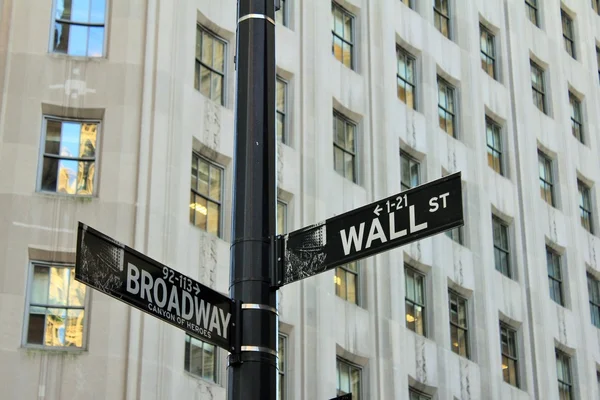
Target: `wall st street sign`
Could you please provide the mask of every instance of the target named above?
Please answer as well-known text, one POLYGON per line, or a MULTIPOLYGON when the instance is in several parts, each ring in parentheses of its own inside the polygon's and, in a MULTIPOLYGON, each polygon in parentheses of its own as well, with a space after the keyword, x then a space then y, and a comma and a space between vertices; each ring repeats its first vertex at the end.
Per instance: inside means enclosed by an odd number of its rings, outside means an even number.
POLYGON ((331 218, 320 223, 297 230, 278 238, 278 247, 282 256, 283 272, 278 284, 283 285, 326 271, 340 265, 372 255, 463 225, 463 216, 461 182, 461 173, 458 172, 331 218))
POLYGON ((231 299, 105 235, 80 222, 78 228, 75 279, 121 301, 182 329, 192 336, 228 350, 232 350, 235 315, 234 303, 231 299))

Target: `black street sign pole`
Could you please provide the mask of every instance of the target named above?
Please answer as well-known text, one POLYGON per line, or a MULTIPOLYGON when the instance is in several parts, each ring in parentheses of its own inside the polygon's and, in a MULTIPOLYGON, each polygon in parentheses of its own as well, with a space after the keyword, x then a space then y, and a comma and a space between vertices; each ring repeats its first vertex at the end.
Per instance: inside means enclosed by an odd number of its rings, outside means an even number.
POLYGON ((274 400, 276 396, 277 362, 277 326, 276 291, 272 288, 274 236, 275 232, 276 189, 275 136, 275 41, 274 0, 238 0, 237 52, 236 59, 236 91, 233 208, 230 284, 230 297, 241 306, 237 323, 240 341, 228 359, 228 400, 256 399, 274 400))

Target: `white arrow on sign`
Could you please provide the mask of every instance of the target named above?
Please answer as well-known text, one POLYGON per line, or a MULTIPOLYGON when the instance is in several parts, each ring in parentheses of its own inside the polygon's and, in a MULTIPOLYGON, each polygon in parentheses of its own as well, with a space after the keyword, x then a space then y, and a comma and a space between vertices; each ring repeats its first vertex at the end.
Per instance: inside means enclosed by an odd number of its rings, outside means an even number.
POLYGON ((377 205, 374 211, 374 212, 378 217, 380 214, 380 213, 383 209, 378 205, 377 205))
POLYGON ((200 289, 197 283, 194 288, 196 296, 197 295, 200 293, 200 289))

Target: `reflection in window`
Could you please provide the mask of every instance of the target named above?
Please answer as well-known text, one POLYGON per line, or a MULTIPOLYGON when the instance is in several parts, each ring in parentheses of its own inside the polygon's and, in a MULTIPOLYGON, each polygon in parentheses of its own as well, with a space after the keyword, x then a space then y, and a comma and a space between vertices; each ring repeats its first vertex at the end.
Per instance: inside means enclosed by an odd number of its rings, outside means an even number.
POLYGON ((106 19, 106 4, 105 0, 55 0, 53 36, 52 39, 52 51, 56 53, 63 53, 72 56, 103 57, 104 52, 105 23, 106 19))
POLYGON ((600 281, 595 277, 589 273, 587 273, 587 282, 589 299, 592 324, 598 328, 600 328, 600 281))
POLYGON ((401 150, 400 154, 401 166, 401 190, 403 191, 418 186, 420 183, 420 163, 405 152, 401 150))
POLYGON ((502 362, 502 366, 503 378, 505 382, 517 387, 519 387, 518 370, 517 336, 517 331, 504 323, 500 323, 500 338, 502 362))
POLYGON ((582 143, 584 143, 583 138, 583 128, 582 126, 583 122, 581 108, 581 102, 573 93, 569 92, 569 101, 571 109, 571 120, 572 134, 582 143))
POLYGON ((486 28, 480 24, 480 41, 481 63, 483 70, 491 77, 495 79, 496 78, 495 45, 495 38, 493 34, 486 28))
POLYGON ((502 148, 501 127, 488 117, 486 117, 486 135, 488 159, 488 165, 495 171, 501 175, 504 175, 503 171, 502 148))
POLYGON ((425 336, 426 334, 425 315, 425 276, 405 263, 405 291, 406 325, 407 328, 419 334, 425 336))
POLYGON ((191 181, 190 208, 190 222, 201 229, 220 237, 222 190, 223 169, 203 158, 194 152, 192 158, 191 181))
POLYGON ((332 15, 333 19, 332 36, 333 36, 332 51, 336 59, 343 63, 347 67, 353 69, 354 67, 353 63, 354 35, 354 18, 351 14, 336 3, 332 1, 332 15))
POLYGON ((76 195, 94 195, 94 180, 96 161, 96 152, 99 122, 95 121, 80 121, 59 119, 54 117, 45 117, 45 135, 42 165, 42 175, 40 181, 40 190, 44 191, 76 195))
POLYGON ((278 76, 277 75, 276 82, 276 131, 277 139, 283 143, 288 144, 286 119, 287 107, 287 82, 278 76))
POLYGON ((28 317, 26 321, 26 344, 47 347, 67 347, 82 348, 84 344, 84 326, 86 287, 74 279, 74 266, 40 263, 34 262, 33 266, 29 289, 28 317))
POLYGON ((571 360, 569 356, 565 353, 557 349, 555 349, 557 375, 559 396, 560 400, 569 400, 574 399, 573 394, 573 387, 571 365, 571 360))
POLYGON ((400 47, 398 46, 396 50, 397 60, 397 94, 399 99, 405 103, 409 108, 414 109, 416 108, 415 99, 416 90, 415 68, 416 60, 412 55, 400 47))
POLYGON ((215 346, 190 336, 186 334, 185 339, 185 347, 184 370, 198 377, 214 382, 216 382, 216 367, 217 359, 215 346))
POLYGON ((452 351, 461 356, 469 358, 468 331, 467 300, 453 291, 449 290, 448 295, 449 306, 450 324, 451 346, 452 351))
POLYGON ((561 10, 562 29, 565 48, 567 52, 571 57, 576 58, 573 27, 573 21, 569 15, 563 10, 561 10))
POLYGON ((434 22, 435 26, 445 37, 450 38, 450 31, 449 22, 450 18, 449 5, 449 0, 434 0, 434 22))
POLYGON ((225 63, 225 55, 226 45, 223 40, 197 24, 196 37, 196 45, 194 87, 198 90, 205 96, 217 103, 223 105, 224 103, 224 85, 225 63))
POLYGON ((526 14, 528 18, 535 26, 539 27, 538 16, 538 7, 537 0, 525 0, 526 12, 526 14))
POLYGON ((280 201, 277 201, 277 215, 276 225, 277 232, 275 232, 279 235, 287 233, 287 204, 280 201))
POLYGON ((553 250, 547 246, 546 248, 547 268, 548 275, 549 281, 549 291, 551 299, 561 306, 565 306, 563 292, 561 265, 561 259, 560 255, 553 250))
POLYGON ((545 86, 544 71, 542 68, 532 61, 530 61, 531 75, 532 91, 533 101, 538 109, 546 114, 548 113, 547 110, 546 99, 545 86))
POLYGON ((421 392, 414 388, 410 387, 409 388, 409 400, 429 400, 433 399, 429 396, 421 392))
POLYGON ((453 137, 456 137, 455 132, 455 107, 454 88, 447 82, 438 76, 437 82, 438 86, 438 102, 439 124, 440 128, 453 137))
POLYGON ((337 384, 337 395, 352 393, 352 400, 361 400, 361 369, 358 367, 342 359, 338 358, 336 362, 337 384))
POLYGON ((280 9, 275 12, 275 18, 276 22, 282 25, 287 27, 289 22, 288 21, 288 11, 289 13, 288 7, 287 0, 280 0, 280 9))
POLYGON ((334 276, 335 288, 335 292, 337 296, 345 300, 354 304, 358 304, 358 262, 352 262, 341 266, 336 267, 335 278, 334 276))
POLYGON ((593 233, 592 214, 592 204, 591 199, 590 188, 578 178, 577 183, 579 196, 579 200, 580 216, 581 224, 587 232, 593 233))
POLYGON ((509 278, 512 277, 510 265, 509 231, 508 225, 496 216, 492 216, 493 230, 493 240, 495 264, 495 268, 504 275, 509 278))
POLYGON ((280 334, 278 338, 278 369, 279 379, 278 396, 278 400, 283 400, 287 399, 286 391, 287 385, 286 377, 287 359, 287 336, 280 334))
POLYGON ((356 145, 355 141, 356 133, 356 125, 341 114, 334 111, 333 116, 334 155, 334 170, 351 181, 356 183, 355 166, 355 161, 356 145))
POLYGON ((538 150, 538 160, 540 188, 541 197, 551 206, 555 206, 554 195, 554 183, 552 165, 552 160, 542 152, 538 150))

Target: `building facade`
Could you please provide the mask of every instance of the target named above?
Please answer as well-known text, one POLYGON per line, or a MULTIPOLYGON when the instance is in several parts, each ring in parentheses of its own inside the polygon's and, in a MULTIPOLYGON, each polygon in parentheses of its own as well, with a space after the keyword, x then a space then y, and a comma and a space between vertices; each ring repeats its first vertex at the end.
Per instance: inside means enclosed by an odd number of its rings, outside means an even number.
MULTIPOLYGON (((376 0, 282 0, 276 23, 278 174, 278 230, 285 233, 453 172, 462 171, 465 226, 281 288, 279 295, 280 327, 280 399, 328 399, 352 390, 355 399, 467 400, 484 399, 600 399, 600 191, 600 21, 598 0, 376 0)), ((227 353, 72 280, 78 220, 221 292, 228 293, 234 129, 236 0, 0 0, 0 399, 226 399, 227 353)))

